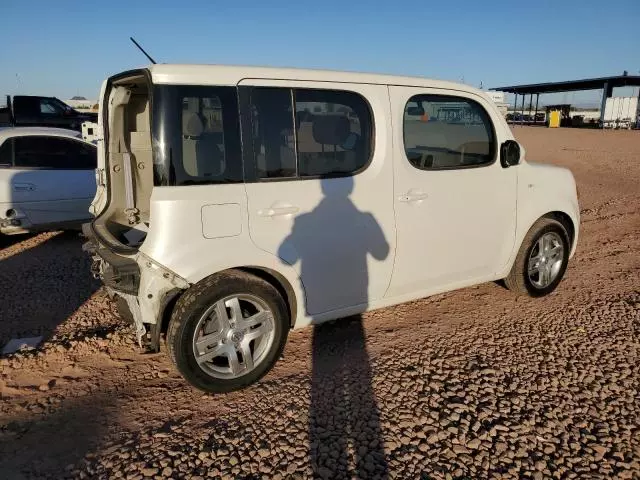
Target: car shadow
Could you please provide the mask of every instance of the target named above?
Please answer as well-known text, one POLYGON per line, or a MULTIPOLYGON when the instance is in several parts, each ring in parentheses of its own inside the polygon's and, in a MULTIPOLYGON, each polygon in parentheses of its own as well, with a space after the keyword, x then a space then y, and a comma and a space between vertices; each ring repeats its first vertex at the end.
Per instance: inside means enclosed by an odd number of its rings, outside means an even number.
MULTIPOLYGON (((372 385, 372 375, 361 314, 332 323, 314 326, 312 346, 312 371, 309 418, 308 422, 311 466, 316 477, 327 478, 388 478, 388 466, 385 456, 378 405, 372 385)), ((322 179, 323 198, 313 211, 296 216, 290 233, 280 246, 278 256, 290 265, 299 264, 301 287, 305 294, 305 307, 307 312, 329 311, 356 305, 358 310, 365 311, 369 302, 368 293, 369 287, 368 258, 381 262, 389 255, 389 245, 380 226, 371 213, 360 211, 350 198, 355 183, 352 177, 322 179), (329 225, 333 228, 317 228, 329 225)))
MULTIPOLYGON (((25 248, 0 259, 0 291, 2 295, 0 306, 0 347, 4 346, 11 338, 37 337, 42 336, 45 342, 60 324, 62 323, 98 290, 99 284, 90 274, 90 260, 82 250, 80 236, 76 233, 56 233, 43 241, 32 246, 26 243, 25 248)), ((20 245, 14 244, 12 249, 20 245)))
POLYGON ((0 234, 0 251, 6 248, 8 248, 19 243, 34 237, 34 234, 24 233, 26 234, 22 234, 8 235, 0 234))

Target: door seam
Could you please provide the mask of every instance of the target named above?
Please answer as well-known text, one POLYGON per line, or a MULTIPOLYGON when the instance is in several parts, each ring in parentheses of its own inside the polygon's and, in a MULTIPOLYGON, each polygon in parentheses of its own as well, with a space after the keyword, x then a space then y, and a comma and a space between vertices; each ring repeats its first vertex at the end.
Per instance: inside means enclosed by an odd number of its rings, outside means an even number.
POLYGON ((394 243, 392 267, 387 286, 381 298, 382 299, 387 298, 387 295, 390 290, 395 272, 397 256, 398 254, 398 231, 396 206, 395 161, 395 133, 391 95, 391 87, 386 85, 388 107, 389 107, 390 143, 391 147, 391 171, 392 193, 391 200, 392 204, 394 235, 395 239, 394 243))

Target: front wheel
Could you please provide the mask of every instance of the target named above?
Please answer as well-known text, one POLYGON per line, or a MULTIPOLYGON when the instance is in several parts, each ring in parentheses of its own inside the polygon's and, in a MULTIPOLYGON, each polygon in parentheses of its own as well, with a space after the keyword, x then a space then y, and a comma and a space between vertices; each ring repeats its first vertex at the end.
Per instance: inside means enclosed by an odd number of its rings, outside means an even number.
POLYGON ((507 287, 514 292, 527 294, 533 297, 545 296, 555 290, 563 277, 566 270, 570 251, 569 236, 564 226, 558 221, 548 218, 541 218, 530 229, 523 241, 513 266, 508 276, 504 280, 507 287))
POLYGON ((170 356, 183 377, 194 386, 206 392, 219 393, 237 390, 256 382, 269 371, 281 355, 288 334, 289 318, 285 302, 275 287, 261 278, 242 272, 231 271, 212 276, 193 286, 178 300, 172 315, 167 334, 167 344, 170 356))

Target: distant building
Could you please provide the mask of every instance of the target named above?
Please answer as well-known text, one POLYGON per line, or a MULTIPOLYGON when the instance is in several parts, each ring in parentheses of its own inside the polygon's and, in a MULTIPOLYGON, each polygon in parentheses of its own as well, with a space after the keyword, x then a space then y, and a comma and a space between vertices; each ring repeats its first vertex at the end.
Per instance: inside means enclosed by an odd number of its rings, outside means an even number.
POLYGON ((484 93, 494 102, 503 116, 507 115, 509 105, 505 101, 505 97, 504 92, 498 91, 485 91, 484 93))
POLYGON ((98 110, 97 105, 97 100, 89 100, 84 97, 80 96, 75 96, 68 100, 63 100, 66 104, 77 110, 81 112, 94 112, 98 110))

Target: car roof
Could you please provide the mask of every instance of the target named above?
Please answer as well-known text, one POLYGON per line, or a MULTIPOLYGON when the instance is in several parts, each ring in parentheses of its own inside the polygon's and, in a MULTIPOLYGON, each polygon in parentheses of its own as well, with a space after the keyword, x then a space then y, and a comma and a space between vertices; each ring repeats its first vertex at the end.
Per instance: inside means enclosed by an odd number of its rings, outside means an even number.
POLYGON ((92 144, 82 139, 82 135, 81 132, 75 130, 47 127, 7 127, 5 128, 0 128, 0 143, 9 138, 21 136, 48 136, 70 138, 92 144))
POLYGON ((422 77, 400 76, 370 73, 324 70, 246 66, 185 64, 154 64, 145 68, 150 72, 153 83, 162 84, 228 85, 237 85, 242 79, 298 80, 328 82, 391 85, 439 88, 481 94, 480 90, 464 84, 422 77))

